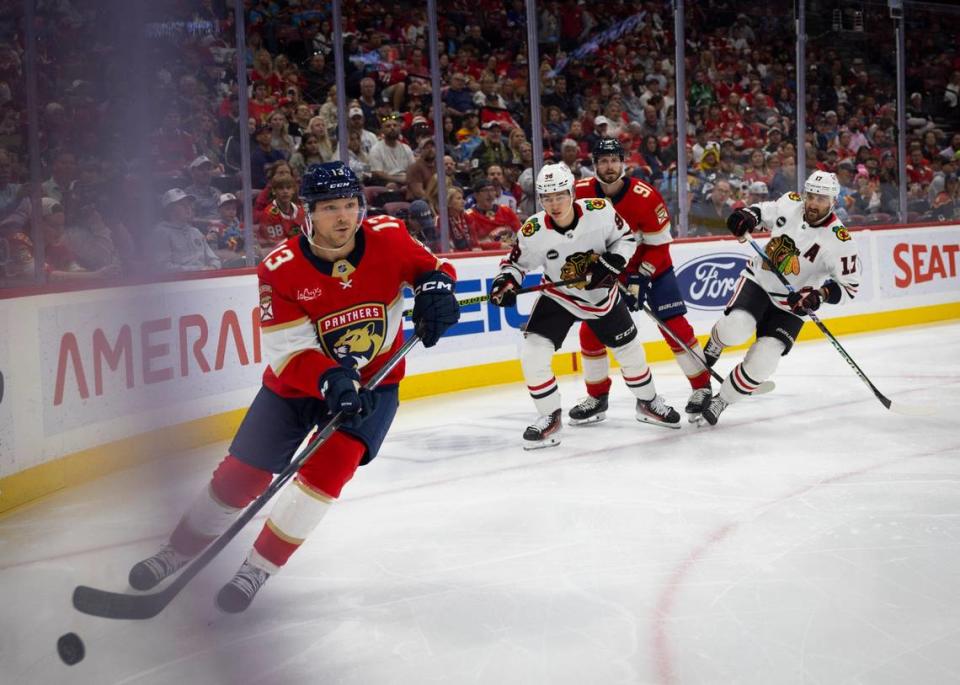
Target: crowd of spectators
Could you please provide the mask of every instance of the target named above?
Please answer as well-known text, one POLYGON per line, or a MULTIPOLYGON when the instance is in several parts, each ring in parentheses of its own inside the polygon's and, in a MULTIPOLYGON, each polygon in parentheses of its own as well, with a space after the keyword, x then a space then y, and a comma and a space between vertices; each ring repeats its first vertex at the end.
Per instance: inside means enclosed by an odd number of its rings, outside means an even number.
MULTIPOLYGON (((232 2, 167 0, 134 12, 130 5, 62 0, 40 6, 37 75, 42 184, 30 185, 22 17, 0 16, 0 278, 14 279, 34 273, 33 235, 45 239, 45 270, 51 279, 104 278, 142 270, 187 271, 246 265, 245 224, 252 223, 255 258, 301 229, 304 209, 295 201, 299 178, 310 164, 339 159, 332 31, 327 3, 268 0, 245 1, 248 121, 239 119, 232 2), (243 217, 240 137, 249 137, 253 217, 243 217), (145 30, 125 40, 107 30, 133 17, 145 30)), ((546 159, 566 163, 577 178, 593 176, 589 150, 601 137, 618 137, 626 150, 627 173, 656 186, 677 214, 678 184, 673 14, 667 1, 599 3, 553 0, 537 3, 541 130, 533 132, 526 55, 526 20, 523 0, 452 0, 441 4, 439 21, 442 112, 433 112, 424 2, 343 2, 348 164, 364 181, 369 210, 403 216, 414 236, 439 249, 439 207, 446 203, 451 250, 466 251, 508 248, 522 221, 535 211, 532 139, 541 138, 546 159), (442 199, 435 166, 441 156, 446 190, 442 199), (434 145, 433 127, 442 127, 443 151, 434 145)), ((769 3, 750 8, 722 0, 687 4, 686 41, 689 235, 717 234, 732 209, 798 188, 793 23, 782 21, 792 2, 769 3)), ((836 172, 842 187, 838 214, 851 225, 896 221, 899 210, 891 22, 878 8, 854 31, 843 13, 838 24, 830 0, 818 0, 808 17, 806 166, 836 172)), ((953 40, 960 26, 958 13, 913 12, 907 30, 907 132, 908 220, 960 219, 960 58, 953 40)))

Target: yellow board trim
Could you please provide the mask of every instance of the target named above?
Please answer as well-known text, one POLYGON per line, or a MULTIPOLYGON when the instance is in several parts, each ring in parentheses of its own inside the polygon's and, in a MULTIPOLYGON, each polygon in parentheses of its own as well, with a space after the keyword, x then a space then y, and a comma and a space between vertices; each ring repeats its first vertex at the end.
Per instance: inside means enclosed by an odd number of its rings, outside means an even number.
MULTIPOLYGON (((107 474, 167 455, 230 439, 244 416, 246 409, 238 409, 138 435, 81 451, 0 479, 0 513, 8 512, 61 489, 79 484, 107 474)), ((401 384, 400 397, 405 400, 468 389, 523 381, 518 359, 463 368, 409 376, 401 384)), ((837 317, 826 320, 829 329, 837 336, 960 319, 960 301, 908 309, 837 317)), ((555 355, 553 364, 554 372, 559 375, 573 374, 579 367, 579 354, 567 352, 555 355)), ((650 362, 670 360, 673 355, 664 341, 644 344, 650 362)), ((823 335, 815 325, 806 324, 797 340, 823 339, 823 335)))

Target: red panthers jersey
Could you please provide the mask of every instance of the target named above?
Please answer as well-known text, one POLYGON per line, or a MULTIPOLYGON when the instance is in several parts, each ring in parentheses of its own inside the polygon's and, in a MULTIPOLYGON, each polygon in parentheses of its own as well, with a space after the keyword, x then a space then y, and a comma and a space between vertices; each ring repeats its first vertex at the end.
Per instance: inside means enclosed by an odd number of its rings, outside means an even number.
MULTIPOLYGON (((649 272, 655 277, 672 265, 668 244, 672 241, 670 217, 665 202, 657 190, 648 184, 637 178, 623 178, 624 185, 616 195, 608 198, 613 204, 616 210, 638 235, 641 243, 627 267, 629 272, 636 272, 642 262, 646 262, 650 267, 649 272)), ((575 195, 577 199, 605 198, 600 182, 595 178, 581 179, 575 183, 575 195)))
POLYGON ((271 248, 275 246, 289 238, 295 237, 301 234, 301 227, 305 222, 305 213, 303 207, 296 202, 292 203, 293 211, 289 214, 285 214, 275 201, 271 201, 262 211, 256 214, 255 233, 259 246, 271 248))
MULTIPOLYGON (((402 345, 403 288, 429 272, 441 270, 455 278, 455 270, 448 262, 439 259, 409 235, 403 221, 387 216, 365 219, 357 235, 356 249, 345 258, 330 263, 314 255, 303 235, 282 242, 258 266, 261 336, 265 356, 269 364, 263 375, 263 384, 283 397, 321 396, 318 386, 320 376, 346 356, 355 360, 364 383, 380 369, 394 351, 402 345)), ((405 374, 402 361, 384 379, 383 384, 397 384, 405 374)))

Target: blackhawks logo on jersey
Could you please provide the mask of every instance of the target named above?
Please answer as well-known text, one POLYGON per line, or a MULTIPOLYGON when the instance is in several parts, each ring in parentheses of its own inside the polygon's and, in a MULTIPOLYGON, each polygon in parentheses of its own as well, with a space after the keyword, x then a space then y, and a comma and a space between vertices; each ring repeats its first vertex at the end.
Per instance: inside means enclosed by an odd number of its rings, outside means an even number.
POLYGON ((841 242, 845 242, 851 240, 851 236, 845 227, 841 225, 833 226, 833 231, 836 236, 841 242))
POLYGON ((596 210, 603 209, 606 205, 606 201, 602 199, 597 198, 593 198, 585 201, 585 205, 587 210, 596 210))
POLYGON ((539 230, 540 226, 537 217, 532 217, 522 226, 521 230, 521 234, 525 237, 530 237, 539 230))
MULTIPOLYGON (((765 251, 770 260, 781 274, 788 275, 796 275, 800 273, 799 251, 793 239, 785 235, 781 235, 771 239, 765 247, 765 251)), ((764 261, 762 268, 766 270, 770 270, 768 263, 764 261)))
POLYGON ((325 316, 316 322, 318 336, 322 347, 327 356, 333 359, 351 358, 356 361, 358 367, 363 367, 379 354, 384 342, 386 331, 386 307, 380 303, 365 303, 325 316))
MULTIPOLYGON (((599 256, 590 251, 588 252, 578 252, 570 254, 566 259, 560 271, 561 280, 567 280, 584 277, 590 264, 597 260, 599 256)), ((567 286, 573 288, 584 289, 586 282, 582 282, 567 286)))

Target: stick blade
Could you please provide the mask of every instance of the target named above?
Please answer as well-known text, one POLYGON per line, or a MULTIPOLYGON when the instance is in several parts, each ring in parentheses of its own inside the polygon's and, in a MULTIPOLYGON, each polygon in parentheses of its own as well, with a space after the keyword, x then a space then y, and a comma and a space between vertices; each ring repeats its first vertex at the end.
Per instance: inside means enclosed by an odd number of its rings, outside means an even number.
POLYGON ((144 595, 134 595, 110 592, 82 585, 75 588, 72 599, 74 607, 79 611, 86 614, 104 618, 128 620, 142 620, 151 618, 159 613, 168 603, 165 592, 161 592, 144 595))
POLYGON ((928 417, 936 415, 938 412, 937 408, 931 405, 911 404, 906 404, 892 400, 888 410, 901 415, 915 417, 928 417))

